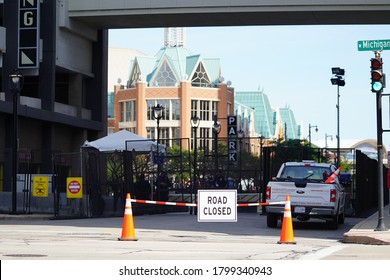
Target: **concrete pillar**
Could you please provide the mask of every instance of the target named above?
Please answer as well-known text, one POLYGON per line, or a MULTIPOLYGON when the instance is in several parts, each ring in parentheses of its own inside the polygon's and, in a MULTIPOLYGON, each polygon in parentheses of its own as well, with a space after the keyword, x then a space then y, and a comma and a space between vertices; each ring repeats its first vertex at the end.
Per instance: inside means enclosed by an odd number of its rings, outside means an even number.
MULTIPOLYGON (((179 96, 181 101, 180 112, 180 122, 181 134, 181 138, 186 138, 190 139, 191 137, 191 126, 190 122, 191 116, 191 82, 189 81, 181 81, 181 86, 179 90, 179 96)), ((183 147, 184 149, 188 149, 191 147, 187 147, 187 142, 183 142, 183 147)))
POLYGON ((147 86, 146 82, 137 82, 136 87, 137 92, 136 93, 136 134, 146 138, 147 137, 146 124, 146 114, 147 110, 146 93, 147 86))

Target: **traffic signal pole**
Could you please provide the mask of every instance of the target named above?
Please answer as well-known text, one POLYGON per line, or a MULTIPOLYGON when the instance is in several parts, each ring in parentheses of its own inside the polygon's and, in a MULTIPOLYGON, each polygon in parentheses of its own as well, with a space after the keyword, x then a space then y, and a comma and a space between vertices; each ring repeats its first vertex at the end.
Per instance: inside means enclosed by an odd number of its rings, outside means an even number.
MULTIPOLYGON (((383 87, 378 90, 374 90, 374 85, 375 81, 373 78, 373 71, 378 71, 371 66, 372 71, 371 76, 372 74, 372 85, 373 83, 372 91, 376 93, 377 119, 377 139, 378 173, 378 224, 374 231, 386 231, 387 229, 384 223, 384 201, 383 178, 383 143, 382 112, 382 104, 381 99, 382 97, 383 87)), ((375 59, 379 59, 381 63, 380 68, 382 75, 382 61, 380 57, 380 52, 375 50, 375 59)))
POLYGON ((344 81, 343 77, 345 74, 345 69, 343 69, 339 67, 332 67, 332 72, 335 76, 331 78, 331 81, 332 85, 337 85, 337 106, 336 104, 337 112, 337 133, 336 137, 337 141, 337 149, 336 166, 339 167, 341 166, 340 157, 340 101, 340 86, 345 86, 345 79, 344 81))
POLYGON ((378 224, 374 231, 386 231, 387 229, 384 223, 384 201, 383 178, 383 143, 382 114, 382 103, 381 101, 382 95, 381 91, 376 94, 377 118, 377 143, 378 165, 378 224))

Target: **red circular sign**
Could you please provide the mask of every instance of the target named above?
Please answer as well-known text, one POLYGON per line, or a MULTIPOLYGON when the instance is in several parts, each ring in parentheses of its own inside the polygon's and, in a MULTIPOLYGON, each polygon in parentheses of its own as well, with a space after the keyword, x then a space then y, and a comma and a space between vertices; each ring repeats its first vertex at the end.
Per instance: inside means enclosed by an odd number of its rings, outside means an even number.
POLYGON ((70 193, 75 194, 79 193, 81 189, 80 183, 77 181, 71 181, 68 186, 68 189, 70 193))

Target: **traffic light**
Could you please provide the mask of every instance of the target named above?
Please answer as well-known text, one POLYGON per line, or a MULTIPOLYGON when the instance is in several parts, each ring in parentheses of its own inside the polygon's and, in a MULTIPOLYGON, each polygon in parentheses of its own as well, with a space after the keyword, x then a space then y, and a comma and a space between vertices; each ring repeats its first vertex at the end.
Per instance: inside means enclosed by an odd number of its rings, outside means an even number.
POLYGON ((377 93, 382 92, 384 87, 384 75, 382 65, 383 65, 382 58, 378 57, 376 57, 371 59, 371 91, 377 93))
POLYGON ((330 70, 332 70, 332 74, 334 74, 334 75, 331 79, 331 81, 332 85, 345 86, 345 80, 343 79, 345 74, 345 70, 339 67, 334 67, 330 70))

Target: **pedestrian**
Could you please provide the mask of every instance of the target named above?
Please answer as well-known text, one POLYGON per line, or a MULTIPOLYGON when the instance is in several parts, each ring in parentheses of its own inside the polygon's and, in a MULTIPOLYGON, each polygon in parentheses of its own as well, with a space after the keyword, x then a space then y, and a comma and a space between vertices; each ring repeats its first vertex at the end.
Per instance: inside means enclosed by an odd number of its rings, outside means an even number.
POLYGON ((223 175, 222 177, 221 171, 218 171, 214 179, 214 188, 221 189, 225 189, 227 185, 226 179, 223 175))
POLYGON ((145 177, 144 173, 141 173, 137 178, 137 180, 134 186, 135 188, 135 195, 137 199, 140 199, 145 200, 150 199, 150 195, 151 191, 149 182, 145 179, 145 177))
POLYGON ((157 178, 156 183, 155 181, 156 191, 156 200, 163 201, 168 201, 169 193, 169 189, 171 189, 172 184, 168 177, 166 172, 164 171, 162 171, 157 178))

